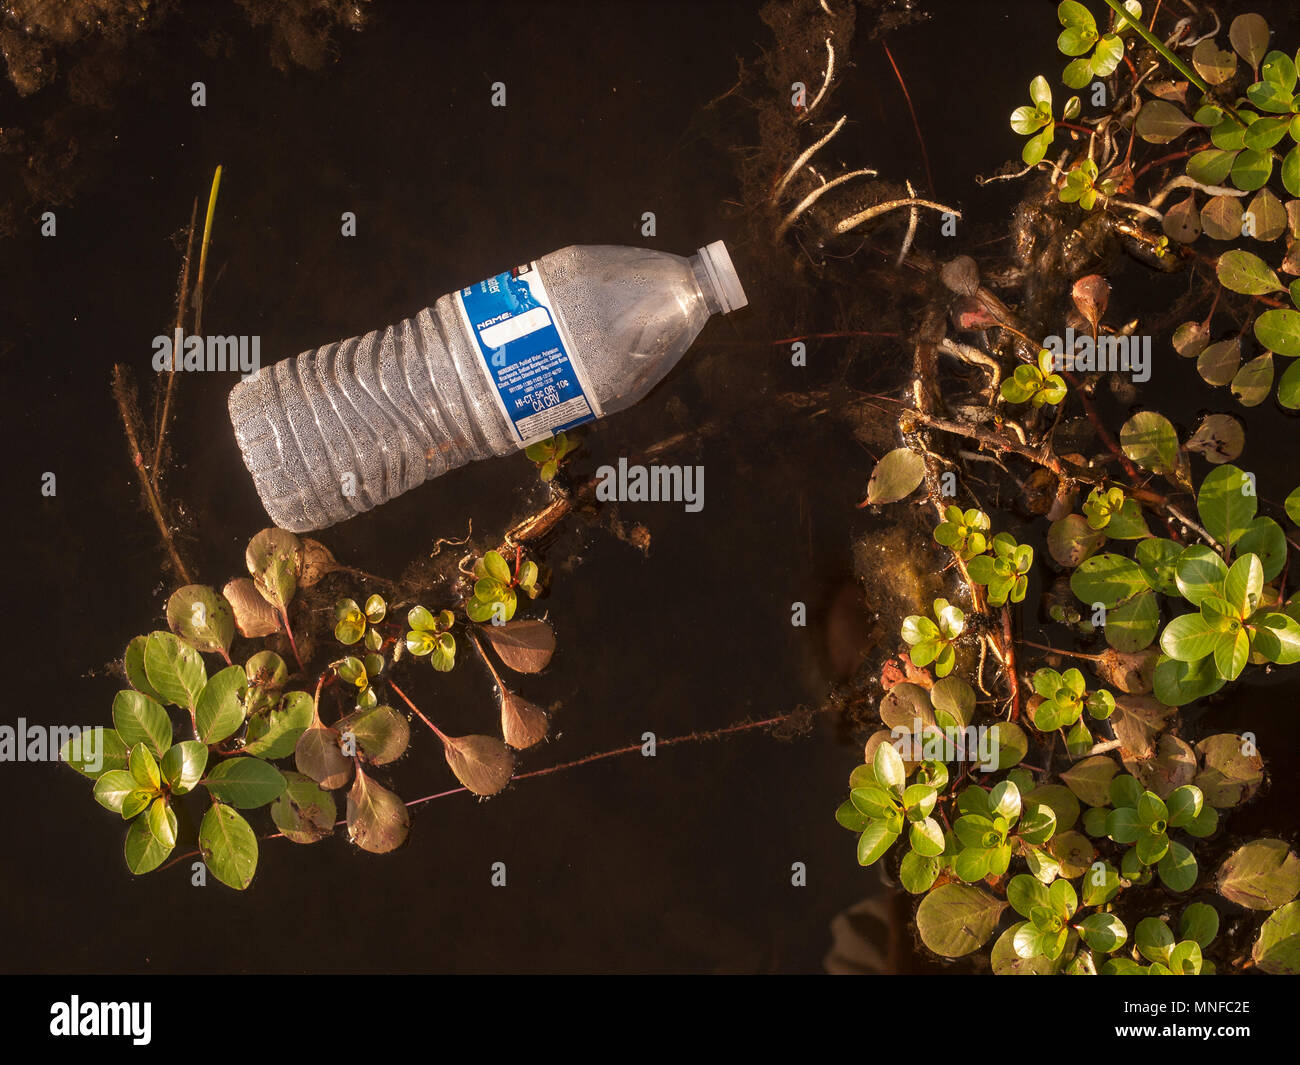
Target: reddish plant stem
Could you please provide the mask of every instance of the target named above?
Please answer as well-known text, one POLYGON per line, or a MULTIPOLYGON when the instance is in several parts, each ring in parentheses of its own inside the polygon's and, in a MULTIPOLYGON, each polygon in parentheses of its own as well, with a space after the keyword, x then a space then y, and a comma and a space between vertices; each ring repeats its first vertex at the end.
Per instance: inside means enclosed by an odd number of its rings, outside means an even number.
POLYGON ((880 41, 902 90, 911 118, 912 123, 921 151, 927 182, 927 188, 932 194, 935 190, 927 149, 909 91, 899 68, 883 36, 880 41))
POLYGON ((1016 721, 1020 715, 1020 690, 1017 672, 1014 635, 1010 611, 1005 604, 1001 610, 1003 642, 1004 665, 1010 696, 1010 721, 1016 721))
MULTIPOLYGON (((779 724, 793 717, 798 711, 759 721, 742 723, 714 730, 696 732, 657 741, 656 747, 664 747, 690 742, 702 742, 741 732, 779 724)), ((642 749, 641 743, 593 754, 575 760, 514 776, 515 781, 547 775, 624 754, 636 752, 642 749)), ((441 798, 461 793, 469 793, 467 788, 457 787, 404 803, 408 808, 441 798)), ((187 859, 200 856, 200 852, 196 850, 177 856, 159 868, 166 869, 187 859)), ((261 841, 283 838, 283 832, 276 832, 257 837, 261 841)), ((408 704, 441 737, 441 733, 407 700, 408 704)), ((346 820, 339 820, 334 827, 345 825, 346 820)), ((394 688, 402 698, 407 699, 400 691, 394 688)))
POLYGON ((1135 181, 1154 168, 1165 163, 1194 155, 1200 151, 1205 150, 1206 145, 1171 153, 1160 157, 1147 163, 1134 173, 1133 177, 1135 181))
POLYGON ((389 686, 411 709, 437 736, 445 745, 447 738, 419 709, 390 678, 389 686))
POLYGON ((1025 646, 1060 656, 1092 661, 1103 661, 1105 656, 1057 648, 1027 640, 1022 638, 1019 642, 1025 646))
MULTIPOLYGON (((657 748, 689 742, 699 742, 720 738, 727 735, 782 723, 794 715, 785 714, 773 718, 752 722, 746 722, 713 730, 697 732, 656 741, 657 748)), ((516 781, 543 776, 620 755, 633 753, 642 750, 643 745, 638 743, 607 751, 595 753, 578 759, 514 776, 511 781, 516 781)), ((468 790, 464 787, 449 790, 408 802, 408 807, 468 790)))
POLYGON ((869 337, 899 338, 900 334, 896 332, 877 332, 847 331, 845 332, 834 332, 807 334, 775 340, 770 342, 773 346, 811 339, 844 338, 869 337))
POLYGON ((289 620, 287 610, 287 606, 280 607, 280 613, 285 629, 286 634, 290 643, 295 658, 300 669, 305 671, 305 667, 297 646, 296 641, 289 620))

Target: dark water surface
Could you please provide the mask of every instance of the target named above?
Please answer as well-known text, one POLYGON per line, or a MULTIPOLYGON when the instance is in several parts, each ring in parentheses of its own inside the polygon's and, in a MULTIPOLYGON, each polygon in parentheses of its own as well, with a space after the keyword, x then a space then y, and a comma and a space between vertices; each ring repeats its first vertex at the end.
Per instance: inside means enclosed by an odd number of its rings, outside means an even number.
MULTIPOLYGON (((4 243, 9 525, 6 720, 104 724, 118 683, 105 668, 131 636, 159 626, 167 594, 154 525, 141 507, 108 383, 119 360, 147 381, 153 335, 170 332, 178 257, 171 240, 219 162, 225 167, 208 270, 204 332, 260 335, 264 363, 399 320, 456 287, 571 243, 645 244, 685 255, 712 239, 728 239, 740 272, 773 249, 744 242, 732 155, 699 129, 700 108, 735 82, 735 59, 772 44, 753 4, 378 4, 365 31, 338 35, 338 62, 282 75, 268 63, 265 34, 205 13, 170 21, 101 122, 112 130, 73 206, 59 208, 57 240, 23 234, 4 243), (219 30, 228 53, 210 58, 195 42, 219 30), (56 499, 36 494, 45 470, 58 473, 56 499), (339 236, 341 212, 357 212, 358 237, 339 236), (206 82, 208 107, 191 108, 189 84, 206 82), (642 212, 657 212, 658 237, 640 237, 642 212), (496 80, 507 83, 508 107, 487 106, 496 80)), ((785 743, 760 732, 601 762, 517 785, 488 803, 460 794, 416 807, 409 844, 386 857, 363 854, 340 838, 310 847, 267 841, 250 891, 190 887, 188 865, 134 879, 121 862, 122 828, 69 769, 44 765, 0 765, 0 799, 9 821, 0 885, 7 915, 0 967, 12 971, 820 971, 833 916, 880 888, 832 817, 859 752, 825 720, 808 737, 785 743), (508 887, 489 886, 492 863, 507 863, 508 887), (807 864, 807 887, 790 885, 793 862, 807 864)), ((558 571, 546 607, 561 647, 547 671, 516 685, 534 703, 561 703, 550 742, 523 757, 524 772, 637 742, 778 715, 826 695, 820 617, 845 579, 871 454, 841 431, 800 421, 779 441, 740 420, 676 459, 706 466, 706 508, 696 515, 669 504, 623 504, 619 515, 651 530, 648 558, 604 531, 573 521, 547 557, 558 571), (809 630, 791 628, 789 604, 799 599, 815 612, 809 630)), ((1005 122, 1034 72, 1057 68, 1051 5, 936 5, 937 18, 890 37, 926 132, 938 195, 996 224, 1015 193, 972 183, 1019 150, 1005 122)), ((224 414, 231 378, 205 373, 179 381, 170 490, 193 520, 186 551, 201 584, 242 575, 244 544, 266 522, 224 414)), ((467 527, 494 535, 546 498, 528 462, 516 457, 465 467, 321 536, 342 562, 389 575, 467 527)), ((804 319, 756 335, 752 313, 713 322, 676 372, 638 408, 589 429, 580 473, 735 407, 738 393, 757 405, 788 355, 771 338, 827 327, 804 319)), ((878 43, 858 37, 851 77, 834 105, 854 118, 845 146, 894 179, 923 176, 911 126, 878 43)), ((466 649, 449 678, 418 671, 407 690, 451 734, 495 731, 490 679, 466 649)), ((455 786, 435 741, 415 730, 412 752, 384 778, 406 799, 455 786)), ((1296 425, 1267 409, 1244 457, 1285 454, 1296 425)), ((1218 724, 1254 727, 1267 754, 1269 733, 1250 694, 1218 724)), ((1185 424, 1212 399, 1193 381, 1168 413, 1185 424)), ((49 104, 4 88, 3 107, 33 122, 49 104)), ((770 314, 762 287, 749 287, 750 303, 770 314)))

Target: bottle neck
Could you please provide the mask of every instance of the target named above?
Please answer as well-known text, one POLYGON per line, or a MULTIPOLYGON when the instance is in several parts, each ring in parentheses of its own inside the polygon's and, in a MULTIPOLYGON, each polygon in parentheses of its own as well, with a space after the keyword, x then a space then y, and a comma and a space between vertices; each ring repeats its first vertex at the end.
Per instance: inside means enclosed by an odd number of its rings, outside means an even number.
POLYGON ((716 288, 715 283, 704 263, 701 255, 697 253, 689 258, 689 262, 695 281, 710 315, 722 313, 722 300, 716 288))

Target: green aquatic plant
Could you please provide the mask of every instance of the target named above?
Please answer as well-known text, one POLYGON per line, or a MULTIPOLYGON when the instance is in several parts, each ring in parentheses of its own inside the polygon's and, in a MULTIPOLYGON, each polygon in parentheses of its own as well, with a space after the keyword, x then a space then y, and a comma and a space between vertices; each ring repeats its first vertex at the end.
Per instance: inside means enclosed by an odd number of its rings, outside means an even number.
POLYGON ((518 603, 518 592, 522 592, 530 598, 535 598, 542 592, 539 583, 539 568, 535 562, 517 557, 513 576, 504 557, 498 551, 490 550, 475 562, 473 569, 474 583, 472 597, 466 605, 466 613, 472 622, 502 624, 513 619, 518 603))
POLYGON ((903 620, 902 637, 910 646, 910 653, 913 663, 921 668, 933 663, 936 676, 943 677, 952 671, 956 662, 954 644, 965 629, 965 616, 962 610, 943 599, 936 599, 933 604, 933 618, 913 614, 903 620))
POLYGON ((408 629, 405 639, 406 647, 411 654, 421 657, 428 655, 433 668, 441 673, 449 671, 455 666, 456 644, 452 629, 456 620, 450 610, 441 610, 436 617, 423 606, 415 606, 408 612, 408 629))
POLYGON ((358 606, 355 600, 348 598, 339 600, 335 605, 335 637, 341 644, 352 645, 364 640, 365 648, 373 653, 379 651, 383 643, 383 637, 378 627, 385 619, 388 605, 382 596, 373 593, 366 601, 364 609, 358 606))
MULTIPOLYGON (((186 856, 227 886, 243 891, 255 877, 262 838, 244 815, 268 807, 277 835, 305 845, 334 835, 338 807, 333 792, 348 786, 345 819, 349 838, 361 849, 381 854, 403 844, 411 824, 407 805, 375 777, 375 770, 403 757, 411 743, 407 718, 380 698, 389 692, 409 702, 393 679, 406 651, 414 658, 428 656, 437 671, 448 671, 455 662, 454 612, 410 607, 405 631, 392 621, 387 599, 372 593, 362 607, 346 595, 318 612, 331 618, 329 626, 302 646, 319 647, 328 632, 345 645, 363 644, 364 652, 312 667, 312 655, 295 672, 271 646, 252 650, 242 665, 231 662, 236 640, 266 641, 298 653, 289 624, 301 594, 332 574, 346 573, 322 545, 275 528, 254 536, 246 554, 251 577, 230 582, 223 593, 202 585, 185 585, 168 598, 167 615, 172 631, 158 631, 130 640, 121 665, 128 684, 113 700, 112 725, 67 741, 59 757, 93 782, 96 801, 128 823, 123 853, 129 870, 138 876, 186 856), (322 701, 341 703, 341 713, 331 725, 322 720, 322 701), (227 664, 210 675, 203 655, 218 655, 227 664), (177 810, 202 795, 205 805, 182 817, 177 810), (178 710, 186 736, 178 736, 169 706, 178 710), (194 849, 175 857, 182 841, 194 849)), ((448 736, 411 704, 411 710, 436 734, 449 767, 465 788, 485 797, 506 787, 515 770, 511 742, 523 748, 543 738, 549 725, 546 714, 509 690, 498 680, 503 739, 492 735, 448 736)), ((484 638, 507 668, 524 674, 546 667, 556 646, 551 628, 542 620, 519 620, 483 627, 484 638)), ((536 591, 536 565, 525 561, 511 586, 536 591)), ((297 621, 314 616, 304 606, 297 621)))
POLYGON ((1017 366, 1012 376, 1001 384, 1001 396, 1009 403, 1029 403, 1036 407, 1060 404, 1067 394, 1066 382, 1055 370, 1055 357, 1052 352, 1042 348, 1039 352, 1036 364, 1024 364, 1017 366))
POLYGON ((538 467, 540 479, 544 482, 550 482, 556 475, 569 454, 576 450, 581 445, 578 440, 569 437, 562 431, 548 439, 530 444, 525 450, 526 457, 538 467))

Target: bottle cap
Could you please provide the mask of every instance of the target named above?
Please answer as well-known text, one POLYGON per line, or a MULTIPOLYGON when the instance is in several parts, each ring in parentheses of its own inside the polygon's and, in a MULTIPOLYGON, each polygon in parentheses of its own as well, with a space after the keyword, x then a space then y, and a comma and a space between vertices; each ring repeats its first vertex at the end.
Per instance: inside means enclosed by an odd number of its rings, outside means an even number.
POLYGON ((723 313, 728 313, 747 306, 748 301, 727 249, 723 241, 715 241, 699 249, 699 255, 714 289, 723 313))

